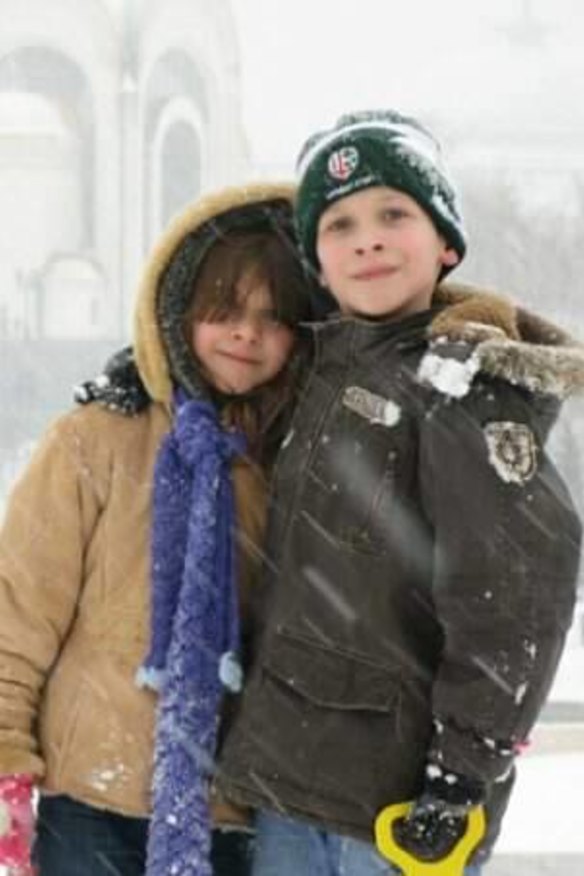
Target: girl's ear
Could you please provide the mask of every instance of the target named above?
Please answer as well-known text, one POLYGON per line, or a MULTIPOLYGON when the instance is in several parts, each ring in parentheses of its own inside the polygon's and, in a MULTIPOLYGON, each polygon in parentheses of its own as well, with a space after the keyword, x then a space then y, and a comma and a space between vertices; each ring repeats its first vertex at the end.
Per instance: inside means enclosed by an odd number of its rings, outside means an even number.
POLYGON ((441 264, 447 267, 453 267, 458 264, 459 260, 459 256, 455 249, 451 247, 444 249, 441 255, 441 264))

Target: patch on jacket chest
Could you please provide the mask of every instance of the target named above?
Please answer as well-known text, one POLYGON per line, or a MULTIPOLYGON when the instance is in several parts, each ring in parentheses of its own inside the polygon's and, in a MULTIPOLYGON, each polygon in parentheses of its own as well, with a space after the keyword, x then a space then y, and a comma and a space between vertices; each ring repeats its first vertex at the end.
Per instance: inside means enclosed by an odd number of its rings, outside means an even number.
POLYGON ((373 393, 361 387, 351 386, 345 389, 342 401, 343 405, 365 419, 372 423, 378 423, 390 427, 394 426, 400 421, 401 409, 395 402, 373 393))
POLYGON ((489 423, 484 428, 489 454, 489 461, 503 481, 522 485, 529 481, 536 472, 537 464, 537 444, 532 430, 526 424, 502 421, 489 423))

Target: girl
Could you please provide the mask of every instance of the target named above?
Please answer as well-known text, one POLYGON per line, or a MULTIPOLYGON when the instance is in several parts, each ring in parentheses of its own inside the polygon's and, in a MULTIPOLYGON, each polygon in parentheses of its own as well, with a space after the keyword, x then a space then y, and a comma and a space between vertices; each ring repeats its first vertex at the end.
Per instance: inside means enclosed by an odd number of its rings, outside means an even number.
POLYGON ((250 586, 255 574, 264 516, 265 477, 282 435, 291 394, 295 324, 307 315, 306 279, 298 261, 291 231, 290 189, 285 186, 261 186, 230 190, 202 201, 182 215, 160 241, 145 271, 137 305, 134 354, 140 382, 123 386, 105 377, 85 386, 87 405, 61 418, 50 428, 12 496, 0 540, 0 774, 0 863, 29 872, 28 852, 32 831, 31 793, 40 790, 34 857, 41 876, 205 874, 216 873, 244 874, 247 864, 246 815, 209 794, 219 709, 225 715, 240 684, 239 645, 248 638, 250 586), (233 546, 239 559, 236 590, 234 586, 233 546), (211 838, 209 807, 217 829, 211 838))

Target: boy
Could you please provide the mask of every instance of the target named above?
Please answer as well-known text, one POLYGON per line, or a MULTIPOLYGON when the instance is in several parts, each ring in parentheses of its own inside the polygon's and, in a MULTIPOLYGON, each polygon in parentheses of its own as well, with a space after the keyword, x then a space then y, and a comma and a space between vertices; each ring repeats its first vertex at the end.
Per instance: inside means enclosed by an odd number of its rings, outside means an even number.
POLYGON ((558 330, 497 297, 437 284, 464 256, 466 244, 456 195, 442 167, 436 142, 417 122, 390 111, 343 117, 334 129, 309 140, 300 158, 296 216, 302 251, 322 283, 321 305, 332 309, 328 320, 313 326, 314 360, 277 467, 267 546, 266 601, 263 633, 239 715, 229 735, 222 760, 222 786, 233 798, 259 807, 255 876, 360 876, 396 872, 371 847, 375 815, 386 805, 414 799, 413 810, 398 832, 401 843, 422 861, 442 859, 461 835, 469 808, 486 805, 489 833, 466 873, 476 874, 496 838, 513 780, 513 762, 538 714, 552 680, 573 611, 581 529, 568 493, 542 448, 561 398, 584 385, 583 351, 558 330))

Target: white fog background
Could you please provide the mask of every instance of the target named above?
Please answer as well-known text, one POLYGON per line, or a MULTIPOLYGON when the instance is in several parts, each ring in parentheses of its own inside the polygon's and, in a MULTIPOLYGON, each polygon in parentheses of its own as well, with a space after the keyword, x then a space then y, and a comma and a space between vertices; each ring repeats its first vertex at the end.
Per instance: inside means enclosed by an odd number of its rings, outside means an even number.
MULTIPOLYGON (((303 139, 350 109, 393 107, 421 118, 442 141, 449 166, 461 190, 470 238, 469 255, 456 277, 494 287, 522 301, 584 338, 584 4, 577 0, 287 0, 0 0, 0 416, 0 505, 49 419, 71 404, 73 384, 96 373, 109 354, 130 338, 133 295, 143 257, 173 214, 200 193, 234 182, 290 178, 303 139)), ((528 754, 521 761, 519 783, 495 859, 486 876, 584 873, 584 618, 581 600, 559 675, 528 754)), ((552 439, 578 505, 584 509, 584 403, 570 403, 552 439)))

